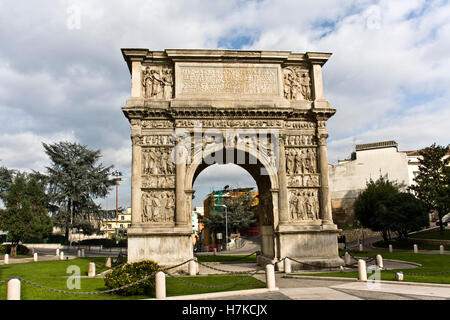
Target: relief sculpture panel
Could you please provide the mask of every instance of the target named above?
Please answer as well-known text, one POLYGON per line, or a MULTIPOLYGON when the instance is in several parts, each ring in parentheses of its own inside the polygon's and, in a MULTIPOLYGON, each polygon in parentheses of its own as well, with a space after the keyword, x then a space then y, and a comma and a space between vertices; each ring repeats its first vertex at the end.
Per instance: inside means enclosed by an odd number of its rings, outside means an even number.
POLYGON ((305 70, 299 67, 287 67, 283 69, 284 95, 287 100, 312 100, 311 89, 311 81, 308 70, 305 70))
POLYGON ((286 148, 286 173, 289 175, 308 174, 317 173, 316 148, 286 148))
POLYGON ((295 189, 289 191, 289 216, 290 220, 319 220, 319 208, 318 193, 317 189, 313 189, 301 190, 295 189))
POLYGON ((172 159, 172 148, 168 147, 154 147, 150 148, 146 148, 142 150, 142 175, 170 175, 175 174, 175 165, 172 159))
POLYGON ((143 97, 146 98, 161 99, 168 100, 172 98, 173 84, 173 72, 171 67, 165 66, 147 66, 143 71, 142 87, 143 89, 143 97))
POLYGON ((174 221, 175 197, 174 191, 148 191, 142 193, 142 211, 141 222, 144 223, 150 222, 163 223, 170 223, 174 221))

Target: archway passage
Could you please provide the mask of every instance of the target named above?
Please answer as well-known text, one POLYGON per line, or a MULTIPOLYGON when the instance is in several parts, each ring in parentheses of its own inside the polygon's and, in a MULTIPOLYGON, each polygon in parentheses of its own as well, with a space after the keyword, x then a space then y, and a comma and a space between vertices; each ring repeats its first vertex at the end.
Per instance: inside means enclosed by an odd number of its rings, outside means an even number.
MULTIPOLYGON (((275 249, 274 228, 275 210, 278 206, 273 204, 271 177, 267 173, 269 172, 257 157, 248 152, 237 149, 222 149, 212 152, 202 159, 202 161, 192 165, 187 172, 193 172, 192 181, 192 189, 194 189, 195 182, 201 174, 213 166, 218 168, 218 164, 232 164, 238 166, 243 171, 251 176, 257 187, 257 204, 253 211, 257 217, 257 221, 259 237, 260 249, 263 255, 274 258, 276 255, 275 249)), ((235 190, 231 194, 238 194, 243 191, 235 190)), ((210 237, 209 232, 205 232, 204 237, 210 237)), ((204 208, 206 215, 210 210, 209 208, 204 208)), ((191 180, 186 180, 187 185, 191 184, 191 180)))
POLYGON ((165 266, 176 265, 193 258, 191 214, 194 180, 204 168, 213 163, 235 163, 247 171, 255 180, 264 203, 260 212, 263 234, 261 264, 289 257, 307 262, 330 266, 340 266, 344 262, 338 257, 337 226, 333 223, 329 187, 326 142, 328 136, 326 122, 336 111, 324 97, 322 75, 322 67, 332 54, 315 52, 293 53, 288 51, 178 50, 150 51, 146 49, 122 49, 131 74, 131 96, 122 109, 130 123, 132 146, 132 226, 128 230, 128 262, 152 259, 165 266), (254 142, 265 151, 264 132, 275 133, 271 138, 270 156, 260 155, 233 142, 254 142), (257 132, 259 136, 250 136, 248 131, 257 132), (200 144, 195 145, 196 137, 200 137, 200 144), (218 136, 220 141, 213 140, 212 136, 218 136))

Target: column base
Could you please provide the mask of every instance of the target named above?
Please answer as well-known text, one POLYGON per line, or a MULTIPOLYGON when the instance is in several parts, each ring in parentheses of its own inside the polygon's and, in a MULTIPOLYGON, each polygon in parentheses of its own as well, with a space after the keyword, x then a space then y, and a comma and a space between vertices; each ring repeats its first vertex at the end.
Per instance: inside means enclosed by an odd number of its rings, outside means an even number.
MULTIPOLYGON (((184 262, 193 258, 192 231, 181 228, 175 228, 159 229, 138 227, 138 228, 128 228, 128 263, 138 262, 145 260, 152 260, 156 262, 162 267, 167 268, 184 262)), ((188 263, 178 268, 170 270, 173 271, 188 270, 188 263)))

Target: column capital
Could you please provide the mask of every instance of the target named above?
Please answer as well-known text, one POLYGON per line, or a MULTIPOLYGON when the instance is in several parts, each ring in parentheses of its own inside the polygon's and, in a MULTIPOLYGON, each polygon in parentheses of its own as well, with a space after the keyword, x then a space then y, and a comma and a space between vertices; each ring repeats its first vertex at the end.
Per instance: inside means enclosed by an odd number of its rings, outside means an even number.
POLYGON ((321 146, 326 146, 326 141, 329 135, 326 133, 322 133, 318 135, 318 145, 321 146))

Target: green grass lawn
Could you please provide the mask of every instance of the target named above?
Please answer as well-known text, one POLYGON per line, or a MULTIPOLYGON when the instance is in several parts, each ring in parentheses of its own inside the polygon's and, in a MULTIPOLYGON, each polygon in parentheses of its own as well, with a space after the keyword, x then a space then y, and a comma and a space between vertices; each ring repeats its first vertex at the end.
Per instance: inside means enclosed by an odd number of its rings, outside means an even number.
MULTIPOLYGON (((450 272, 446 274, 426 276, 407 275, 407 273, 414 273, 421 274, 446 271, 450 271, 450 255, 430 254, 399 253, 375 252, 356 252, 352 255, 359 257, 370 257, 376 254, 381 254, 384 259, 388 259, 399 260, 418 263, 422 265, 421 267, 406 269, 400 269, 393 271, 381 271, 381 280, 395 280, 395 272, 401 271, 404 272, 404 281, 411 282, 439 283, 446 284, 450 284, 450 272)), ((357 270, 350 272, 332 272, 316 274, 312 274, 316 276, 339 277, 353 278, 357 278, 358 274, 357 270)), ((298 275, 306 275, 310 276, 311 274, 303 274, 295 273, 298 275)))
MULTIPOLYGON (((392 244, 394 250, 396 249, 405 250, 409 250, 413 251, 413 245, 417 243, 419 251, 420 250, 439 250, 439 245, 426 244, 418 243, 415 242, 414 239, 392 239, 389 244, 392 244)), ((385 244, 383 240, 372 243, 374 247, 383 248, 388 248, 388 245, 385 244)))
MULTIPOLYGON (((106 258, 91 258, 79 258, 71 260, 57 261, 44 261, 4 265, 0 265, 0 281, 13 276, 19 276, 27 280, 55 289, 68 290, 66 284, 67 278, 70 274, 66 273, 67 268, 72 265, 80 266, 81 276, 87 275, 89 262, 94 261, 97 267, 97 274, 107 269, 103 268, 98 268, 105 263, 106 258)), ((264 288, 265 284, 257 279, 243 275, 210 275, 212 276, 181 277, 188 281, 200 284, 209 285, 223 285, 233 283, 246 277, 245 281, 230 287, 222 288, 209 288, 195 287, 181 282, 168 276, 166 278, 166 282, 167 296, 173 296, 212 292, 238 290, 257 288, 264 288)), ((79 295, 56 293, 21 282, 21 296, 23 300, 107 300, 140 299, 151 298, 154 296, 121 296, 113 294, 79 295)), ((81 289, 72 291, 100 291, 109 289, 104 284, 104 279, 100 278, 81 278, 81 289)), ((0 285, 0 300, 6 300, 6 294, 7 284, 0 285)))
POLYGON ((411 238, 422 239, 429 239, 446 240, 450 240, 450 230, 445 229, 443 233, 439 232, 441 231, 427 232, 422 232, 411 235, 411 238))
POLYGON ((197 256, 198 261, 201 262, 211 262, 232 263, 256 263, 256 254, 250 256, 246 255, 205 255, 197 256))

